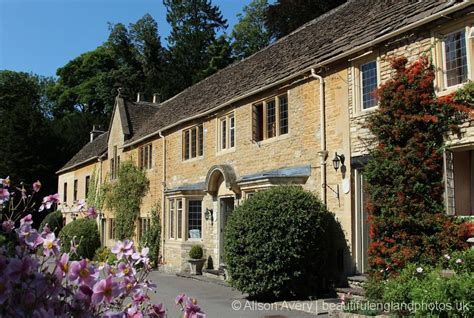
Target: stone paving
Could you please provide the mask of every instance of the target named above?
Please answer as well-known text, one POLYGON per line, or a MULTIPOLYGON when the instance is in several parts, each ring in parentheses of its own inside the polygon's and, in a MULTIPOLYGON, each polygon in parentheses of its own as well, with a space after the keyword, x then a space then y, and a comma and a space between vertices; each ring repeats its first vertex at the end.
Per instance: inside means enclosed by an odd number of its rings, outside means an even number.
POLYGON ((328 314, 322 310, 323 305, 322 300, 314 301, 295 302, 261 303, 248 301, 244 295, 228 286, 224 282, 204 277, 180 277, 173 274, 169 274, 157 272, 152 272, 149 277, 157 286, 157 294, 153 295, 152 300, 156 302, 162 302, 168 310, 168 318, 180 317, 181 312, 174 304, 174 300, 177 294, 183 293, 198 300, 198 303, 207 315, 207 318, 287 318, 328 317, 328 314))

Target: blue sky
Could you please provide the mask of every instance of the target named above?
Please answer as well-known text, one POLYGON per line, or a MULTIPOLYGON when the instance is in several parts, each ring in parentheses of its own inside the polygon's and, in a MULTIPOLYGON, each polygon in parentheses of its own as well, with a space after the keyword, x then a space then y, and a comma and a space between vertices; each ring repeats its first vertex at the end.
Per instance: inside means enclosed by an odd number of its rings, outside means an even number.
MULTIPOLYGON (((159 32, 163 40, 169 33, 170 29, 166 22, 166 12, 161 0, 0 0, 0 69, 31 72, 41 75, 51 76, 55 75, 56 70, 81 53, 92 50, 105 41, 108 35, 108 22, 129 24, 135 22, 145 14, 150 13, 158 23, 159 32)), ((237 20, 236 15, 252 0, 213 0, 213 3, 218 5, 229 24, 228 33, 237 20)))

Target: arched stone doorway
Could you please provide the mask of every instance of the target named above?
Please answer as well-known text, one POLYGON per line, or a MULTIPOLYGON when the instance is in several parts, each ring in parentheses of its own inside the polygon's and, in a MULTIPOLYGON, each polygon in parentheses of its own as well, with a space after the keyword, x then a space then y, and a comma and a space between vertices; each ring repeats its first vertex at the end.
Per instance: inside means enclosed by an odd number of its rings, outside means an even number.
POLYGON ((224 242, 227 222, 234 208, 236 200, 240 195, 240 190, 236 183, 236 176, 232 167, 228 165, 219 165, 211 167, 207 175, 205 185, 205 191, 213 197, 215 211, 214 212, 214 218, 217 224, 217 236, 218 258, 219 266, 225 263, 224 254, 224 242))

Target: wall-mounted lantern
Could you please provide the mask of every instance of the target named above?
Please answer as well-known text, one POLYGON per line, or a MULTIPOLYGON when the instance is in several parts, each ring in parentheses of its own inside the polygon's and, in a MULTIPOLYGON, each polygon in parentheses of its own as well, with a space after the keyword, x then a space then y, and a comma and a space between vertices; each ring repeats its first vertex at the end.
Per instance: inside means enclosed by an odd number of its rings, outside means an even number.
POLYGON ((332 161, 333 162, 333 166, 336 171, 336 173, 340 166, 343 167, 344 165, 345 160, 345 156, 343 154, 339 155, 338 155, 336 151, 335 156, 332 161))
POLYGON ((213 210, 208 208, 206 208, 205 213, 205 218, 208 222, 210 220, 212 223, 213 219, 213 210))

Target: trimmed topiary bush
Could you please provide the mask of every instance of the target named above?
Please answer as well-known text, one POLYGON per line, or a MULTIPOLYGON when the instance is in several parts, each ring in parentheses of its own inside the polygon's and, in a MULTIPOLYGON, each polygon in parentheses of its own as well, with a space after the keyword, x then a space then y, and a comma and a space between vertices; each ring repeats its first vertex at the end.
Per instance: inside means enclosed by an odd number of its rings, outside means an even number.
POLYGON ((69 252, 71 246, 71 242, 74 237, 77 247, 77 255, 71 255, 71 258, 84 258, 93 259, 95 251, 101 246, 100 237, 96 221, 92 219, 78 219, 66 225, 59 233, 59 237, 62 243, 61 251, 69 252))
POLYGON ((239 290, 259 299, 305 296, 317 293, 324 284, 323 280, 328 277, 327 266, 330 244, 335 238, 331 236, 331 230, 334 218, 316 196, 296 186, 273 187, 266 191, 259 192, 234 210, 227 225, 225 240, 225 256, 231 285, 239 290))
POLYGON ((192 259, 202 259, 203 255, 203 248, 199 245, 193 245, 190 250, 189 253, 189 257, 192 259))
POLYGON ((51 212, 47 215, 46 216, 41 223, 39 231, 41 232, 47 223, 50 229, 50 230, 54 232, 57 237, 63 226, 63 219, 61 211, 57 211, 51 212))

